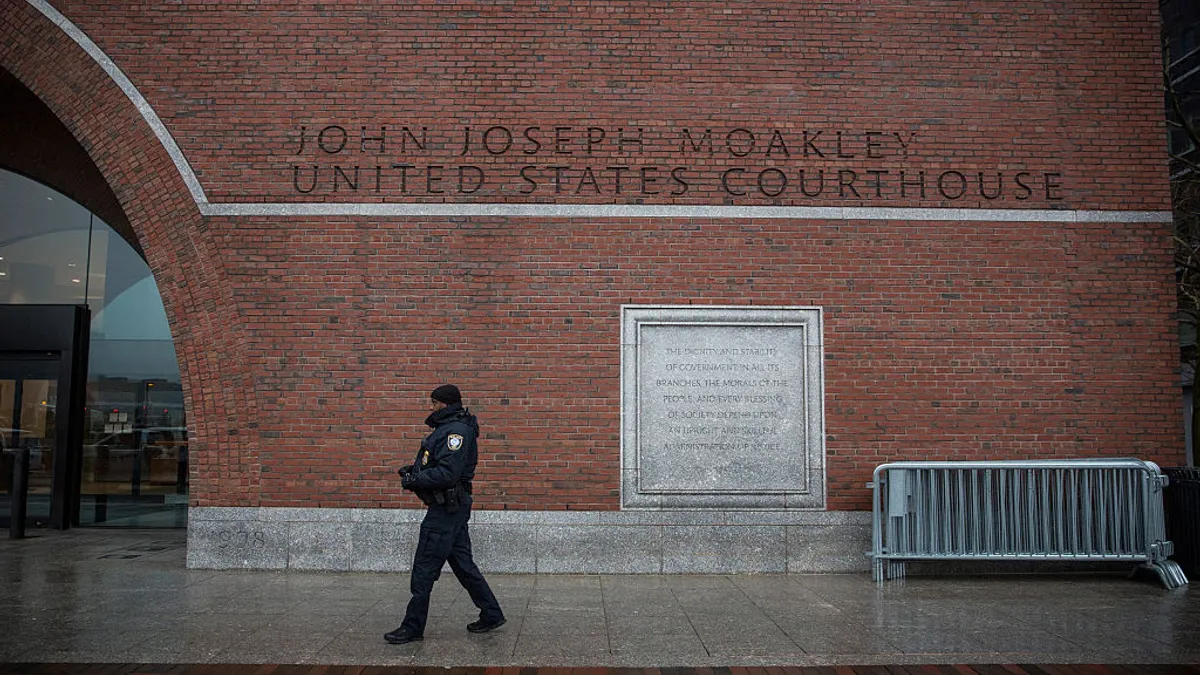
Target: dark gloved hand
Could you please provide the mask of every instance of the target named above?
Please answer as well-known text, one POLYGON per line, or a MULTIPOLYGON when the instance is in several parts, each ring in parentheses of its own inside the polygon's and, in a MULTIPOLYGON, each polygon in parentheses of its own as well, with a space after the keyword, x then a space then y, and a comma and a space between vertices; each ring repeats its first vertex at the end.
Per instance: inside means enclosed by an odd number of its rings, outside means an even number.
POLYGON ((412 489, 415 482, 415 475, 410 472, 401 473, 401 485, 403 489, 412 489))
POLYGON ((401 475, 407 474, 412 472, 413 467, 412 463, 399 468, 397 472, 401 475))

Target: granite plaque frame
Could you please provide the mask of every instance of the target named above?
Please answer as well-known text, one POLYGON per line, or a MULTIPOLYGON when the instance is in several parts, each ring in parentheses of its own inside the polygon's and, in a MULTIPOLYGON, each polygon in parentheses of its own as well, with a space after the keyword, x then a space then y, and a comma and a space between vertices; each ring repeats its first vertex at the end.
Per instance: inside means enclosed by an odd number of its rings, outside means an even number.
POLYGON ((621 500, 623 509, 824 509, 825 505, 822 313, 816 307, 622 306, 622 375, 621 500))

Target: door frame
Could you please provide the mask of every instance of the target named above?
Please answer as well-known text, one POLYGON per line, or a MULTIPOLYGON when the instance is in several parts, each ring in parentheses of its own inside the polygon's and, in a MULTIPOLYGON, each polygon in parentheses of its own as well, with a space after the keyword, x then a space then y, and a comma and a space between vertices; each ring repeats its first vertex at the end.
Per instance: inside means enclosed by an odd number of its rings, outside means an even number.
POLYGON ((86 305, 0 305, 0 326, 17 326, 18 330, 0 331, 0 357, 6 352, 42 353, 56 352, 59 360, 58 399, 56 406, 55 431, 58 443, 52 480, 50 524, 51 529, 65 530, 79 522, 82 446, 85 416, 87 369, 90 327, 90 311, 86 305))

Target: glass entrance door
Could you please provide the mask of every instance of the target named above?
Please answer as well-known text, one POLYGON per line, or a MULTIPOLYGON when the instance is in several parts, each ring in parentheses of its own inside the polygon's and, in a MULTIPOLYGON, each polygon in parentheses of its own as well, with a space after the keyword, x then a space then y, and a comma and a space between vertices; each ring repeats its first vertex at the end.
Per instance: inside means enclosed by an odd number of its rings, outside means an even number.
POLYGON ((187 433, 183 411, 182 387, 161 379, 132 380, 121 378, 97 378, 89 383, 84 439, 82 450, 80 496, 80 524, 127 527, 182 527, 187 524, 187 433))
POLYGON ((16 455, 25 448, 29 450, 29 468, 27 518, 31 526, 45 526, 50 520, 56 462, 64 459, 57 438, 58 389, 60 364, 59 353, 17 354, 7 353, 0 355, 0 484, 0 526, 8 527, 10 515, 10 494, 16 455))

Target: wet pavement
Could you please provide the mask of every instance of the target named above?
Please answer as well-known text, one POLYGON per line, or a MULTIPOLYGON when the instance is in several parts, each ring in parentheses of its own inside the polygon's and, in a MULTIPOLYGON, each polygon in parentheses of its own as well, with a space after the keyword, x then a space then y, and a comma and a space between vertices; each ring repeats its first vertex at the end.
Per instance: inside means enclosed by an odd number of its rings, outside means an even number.
POLYGON ((448 573, 436 584, 425 641, 401 646, 387 645, 381 636, 398 625, 408 596, 408 574, 187 570, 184 530, 75 530, 61 533, 38 531, 26 540, 0 540, 0 663, 298 664, 432 666, 497 666, 684 667, 1038 663, 1200 664, 1200 598, 1190 585, 1168 592, 1154 578, 1095 573, 1048 576, 917 577, 877 584, 867 575, 487 575, 508 617, 508 624, 490 634, 472 635, 464 627, 478 617, 466 594, 448 573))

